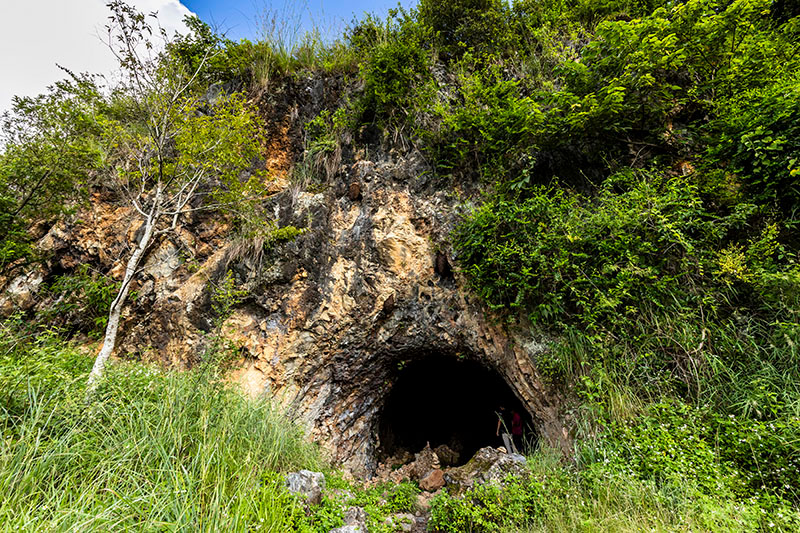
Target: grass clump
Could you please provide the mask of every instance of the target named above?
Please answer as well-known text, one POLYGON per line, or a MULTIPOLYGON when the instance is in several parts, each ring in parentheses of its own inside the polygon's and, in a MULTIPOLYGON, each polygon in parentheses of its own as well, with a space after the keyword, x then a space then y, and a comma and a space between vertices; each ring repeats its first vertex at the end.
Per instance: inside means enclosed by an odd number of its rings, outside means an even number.
POLYGON ((0 447, 0 522, 3 530, 52 531, 164 530, 286 531, 306 521, 304 507, 284 488, 281 472, 301 468, 319 468, 324 465, 316 449, 305 440, 301 432, 265 399, 251 400, 225 386, 210 371, 168 372, 138 364, 115 364, 91 406, 84 403, 85 383, 92 359, 75 346, 63 343, 54 333, 23 338, 6 330, 0 357, 0 389, 3 395, 0 422, 3 437, 0 447))

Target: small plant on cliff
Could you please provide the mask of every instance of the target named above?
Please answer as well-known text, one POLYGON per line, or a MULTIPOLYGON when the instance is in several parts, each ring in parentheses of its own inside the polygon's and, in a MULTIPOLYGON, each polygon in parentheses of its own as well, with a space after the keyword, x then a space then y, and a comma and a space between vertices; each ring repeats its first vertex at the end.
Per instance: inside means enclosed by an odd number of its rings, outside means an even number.
POLYGON ((45 324, 56 320, 58 324, 70 330, 86 331, 91 336, 95 337, 101 335, 106 325, 108 312, 111 302, 119 288, 119 284, 108 277, 101 275, 90 268, 88 264, 83 264, 70 274, 57 277, 48 290, 56 300, 49 308, 41 312, 39 317, 45 324))
POLYGON ((215 370, 229 360, 235 348, 231 342, 225 338, 222 332, 225 321, 231 317, 234 308, 249 293, 245 290, 237 288, 235 280, 231 271, 227 271, 225 275, 217 282, 211 295, 212 307, 215 316, 213 322, 213 331, 209 339, 209 344, 203 357, 202 363, 208 368, 215 370))

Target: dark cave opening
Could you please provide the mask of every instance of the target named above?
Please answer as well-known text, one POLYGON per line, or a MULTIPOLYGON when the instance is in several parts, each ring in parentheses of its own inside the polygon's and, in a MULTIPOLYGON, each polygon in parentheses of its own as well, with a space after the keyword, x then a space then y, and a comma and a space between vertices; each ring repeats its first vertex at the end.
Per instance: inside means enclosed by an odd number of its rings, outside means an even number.
POLYGON ((447 466, 455 466, 465 463, 483 446, 503 446, 502 438, 496 435, 499 408, 504 405, 508 420, 514 410, 521 415, 524 429, 522 454, 536 444, 535 426, 530 416, 507 384, 497 372, 475 361, 443 356, 432 356, 421 360, 411 362, 402 368, 386 398, 378 426, 380 442, 377 458, 382 461, 393 456, 419 452, 428 443, 434 448, 444 444, 458 454, 447 466))

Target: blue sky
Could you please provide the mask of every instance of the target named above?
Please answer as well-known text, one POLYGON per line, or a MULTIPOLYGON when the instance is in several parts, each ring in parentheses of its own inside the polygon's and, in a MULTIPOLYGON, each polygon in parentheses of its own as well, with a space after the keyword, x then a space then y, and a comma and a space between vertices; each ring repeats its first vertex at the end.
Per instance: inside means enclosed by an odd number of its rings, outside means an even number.
MULTIPOLYGON (((182 4, 195 13, 204 21, 235 40, 246 38, 253 40, 260 37, 261 20, 275 16, 289 22, 290 30, 293 34, 298 26, 300 34, 315 27, 320 29, 326 37, 337 36, 354 17, 359 18, 368 11, 384 17, 389 9, 398 6, 398 0, 379 0, 371 1, 357 0, 348 2, 315 0, 292 2, 288 0, 181 0, 182 4)), ((416 5, 416 0, 401 0, 400 4, 407 8, 416 5)))

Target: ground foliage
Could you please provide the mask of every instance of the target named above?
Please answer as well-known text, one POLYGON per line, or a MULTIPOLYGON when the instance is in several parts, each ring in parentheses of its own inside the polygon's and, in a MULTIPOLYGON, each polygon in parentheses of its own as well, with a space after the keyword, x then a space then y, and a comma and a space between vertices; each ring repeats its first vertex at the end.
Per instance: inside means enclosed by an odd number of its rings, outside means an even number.
POLYGON ((28 330, 22 323, 13 320, 3 323, 0 358, 0 487, 5 495, 0 506, 0 531, 90 531, 168 529, 175 530, 215 531, 222 527, 235 531, 285 531, 309 520, 302 502, 286 491, 282 472, 302 467, 318 468, 325 463, 296 427, 265 400, 250 400, 224 384, 214 366, 203 365, 193 372, 166 372, 154 367, 133 363, 115 365, 91 406, 85 403, 85 382, 93 360, 87 350, 65 342, 56 330, 28 330))

